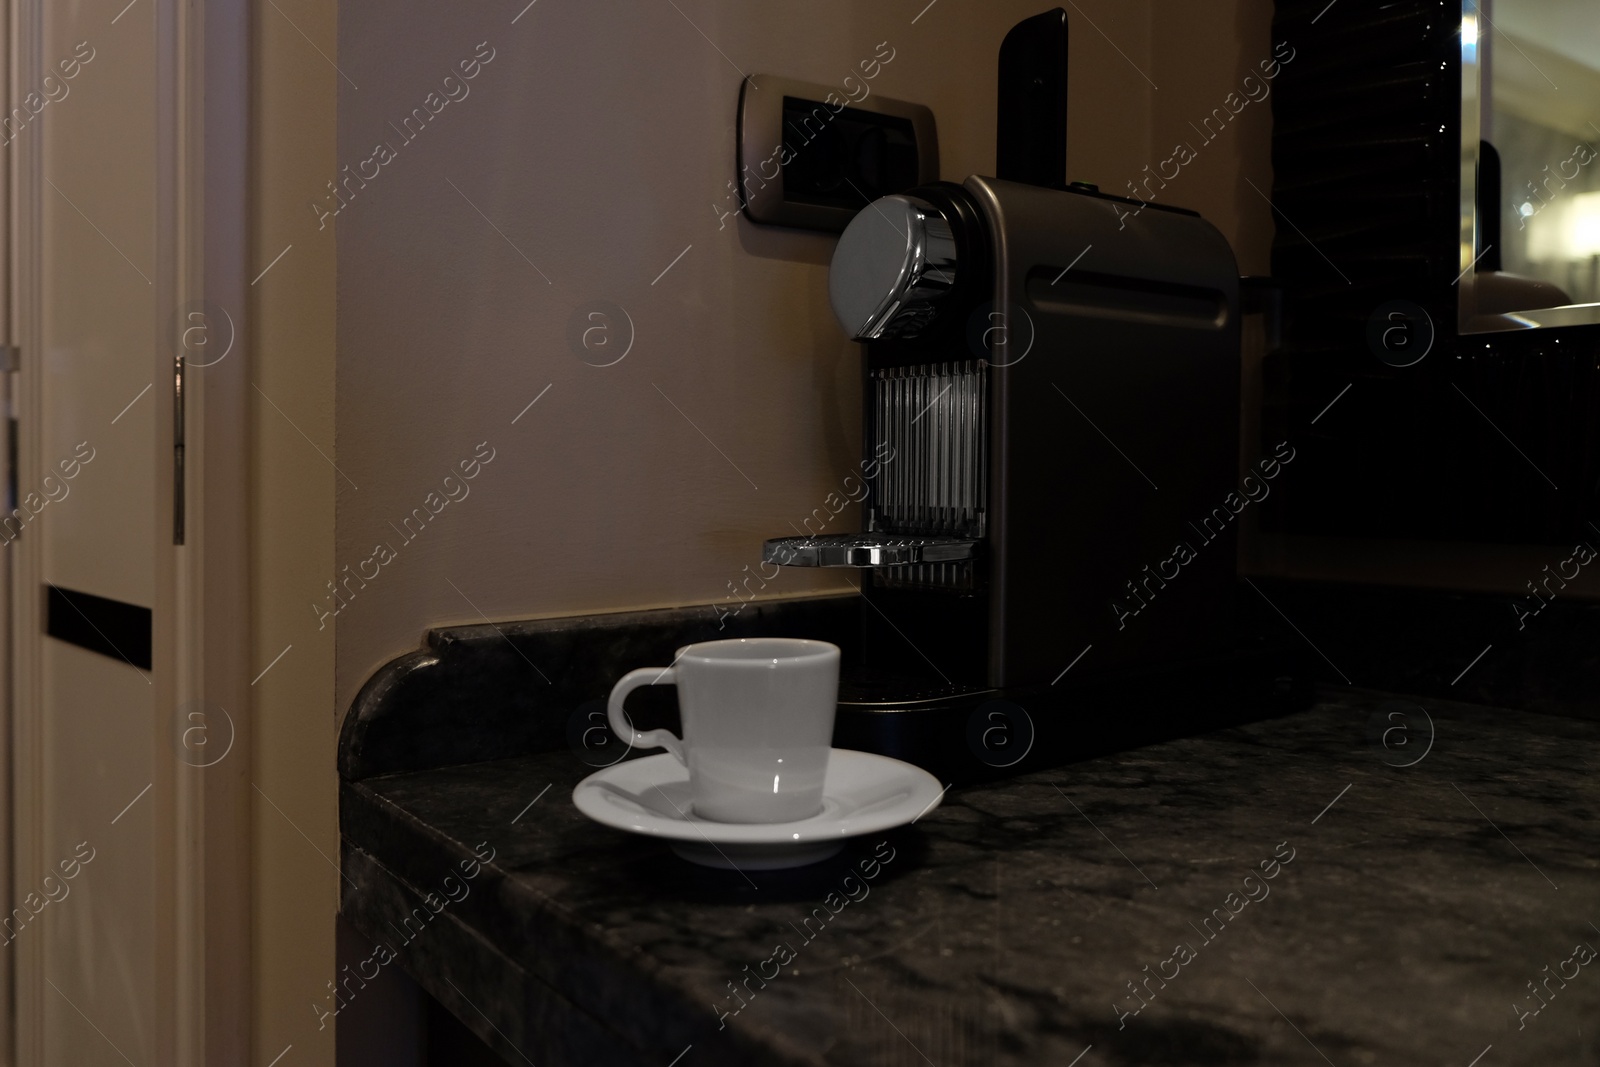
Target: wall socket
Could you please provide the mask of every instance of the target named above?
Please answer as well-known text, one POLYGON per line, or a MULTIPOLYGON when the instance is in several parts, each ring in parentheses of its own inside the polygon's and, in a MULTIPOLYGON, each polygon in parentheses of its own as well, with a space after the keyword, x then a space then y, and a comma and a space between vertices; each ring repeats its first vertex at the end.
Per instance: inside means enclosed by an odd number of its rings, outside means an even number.
POLYGON ((866 93, 857 101, 834 87, 757 74, 742 85, 737 155, 739 167, 734 184, 747 217, 753 222, 841 232, 859 210, 880 197, 938 180, 938 152, 935 120, 930 108, 866 93))

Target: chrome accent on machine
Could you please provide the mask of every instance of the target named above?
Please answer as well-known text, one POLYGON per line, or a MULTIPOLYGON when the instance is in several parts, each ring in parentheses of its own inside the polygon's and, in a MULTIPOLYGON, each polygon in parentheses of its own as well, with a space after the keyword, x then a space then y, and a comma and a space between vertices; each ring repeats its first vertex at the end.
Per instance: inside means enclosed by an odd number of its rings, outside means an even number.
POLYGON ((957 251, 951 226, 933 205, 908 195, 893 195, 879 199, 857 214, 839 238, 830 268, 829 289, 832 308, 845 332, 856 341, 913 336, 931 321, 937 303, 955 284, 957 251))
POLYGON ((867 529, 902 534, 945 535, 978 538, 984 537, 987 499, 986 365, 980 360, 880 369, 872 373, 871 441, 878 454, 888 457, 877 471, 868 505, 867 529))

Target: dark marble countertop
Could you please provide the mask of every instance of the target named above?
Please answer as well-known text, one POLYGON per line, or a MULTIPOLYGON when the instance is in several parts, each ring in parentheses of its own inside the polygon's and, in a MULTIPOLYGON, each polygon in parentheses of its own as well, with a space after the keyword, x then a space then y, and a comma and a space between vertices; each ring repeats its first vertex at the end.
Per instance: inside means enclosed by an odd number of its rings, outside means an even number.
POLYGON ((1594 775, 1600 723, 1427 700, 1426 710, 1373 693, 1326 691, 1309 711, 951 792, 913 827, 858 840, 836 859, 793 872, 719 872, 687 865, 663 845, 591 824, 570 804, 571 789, 591 769, 566 751, 344 782, 341 809, 346 917, 512 1063, 848 1065, 1397 1064, 1591 1064, 1600 1062, 1600 966, 1585 962, 1600 945, 1600 780, 1594 775))

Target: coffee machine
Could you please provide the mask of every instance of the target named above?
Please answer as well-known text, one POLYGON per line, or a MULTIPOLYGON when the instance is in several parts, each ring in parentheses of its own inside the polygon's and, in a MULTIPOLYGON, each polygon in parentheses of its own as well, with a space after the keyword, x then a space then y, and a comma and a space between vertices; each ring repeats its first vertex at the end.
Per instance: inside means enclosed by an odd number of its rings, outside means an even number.
MULTIPOLYGON (((1117 696, 1155 677, 1173 678, 1175 695, 1227 662, 1234 650, 1235 520, 1223 501, 1236 491, 1239 459, 1240 287, 1236 262, 1226 238, 1194 212, 1066 181, 1066 16, 1059 9, 1018 24, 1001 47, 997 174, 919 186, 864 206, 841 235, 830 269, 830 298, 841 327, 863 346, 863 466, 870 482, 861 533, 777 538, 764 544, 764 560, 778 565, 853 568, 862 596, 861 654, 842 680, 838 743, 902 756, 960 780, 997 768, 1024 768, 1093 733, 1115 748, 1126 706, 1117 696)), ((1196 724, 1173 720, 1157 732, 1180 732, 1196 724)))

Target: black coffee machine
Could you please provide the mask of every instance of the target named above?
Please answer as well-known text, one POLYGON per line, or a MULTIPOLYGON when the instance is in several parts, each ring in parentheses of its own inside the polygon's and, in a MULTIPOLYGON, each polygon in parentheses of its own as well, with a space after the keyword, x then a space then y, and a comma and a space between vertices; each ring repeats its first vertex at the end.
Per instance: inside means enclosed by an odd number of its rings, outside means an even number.
POLYGON ((861 534, 780 538, 765 543, 764 559, 783 566, 855 567, 862 594, 862 654, 842 682, 837 743, 908 758, 958 781, 1205 727, 1202 694, 1233 707, 1236 522, 1224 503, 1238 483, 1240 358, 1238 270, 1229 243, 1192 211, 1116 196, 1065 179, 1066 16, 1059 8, 1014 27, 1001 48, 998 176, 934 183, 878 200, 860 211, 840 238, 829 275, 832 305, 848 335, 865 343, 863 465, 871 480, 861 534))

